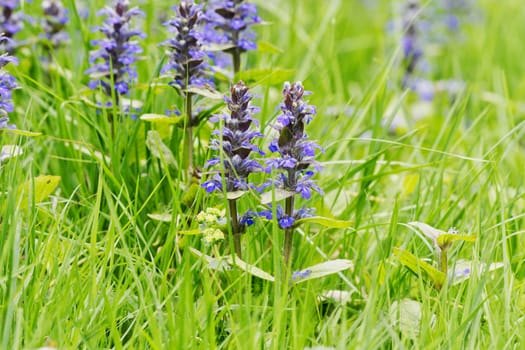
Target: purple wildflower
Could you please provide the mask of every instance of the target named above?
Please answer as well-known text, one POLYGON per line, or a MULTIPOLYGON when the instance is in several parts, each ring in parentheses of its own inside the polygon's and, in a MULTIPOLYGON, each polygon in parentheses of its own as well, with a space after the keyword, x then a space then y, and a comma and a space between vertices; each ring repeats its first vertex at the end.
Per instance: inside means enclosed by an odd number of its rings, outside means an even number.
POLYGON ((404 33, 401 42, 403 57, 403 62, 405 71, 402 83, 404 87, 409 87, 412 77, 421 63, 423 56, 423 50, 420 41, 418 17, 420 7, 417 1, 411 0, 407 4, 403 22, 403 27, 404 33))
MULTIPOLYGON (((18 62, 15 57, 10 56, 6 53, 0 56, 0 130, 11 127, 8 123, 9 120, 7 116, 9 112, 13 112, 12 92, 17 86, 15 79, 7 72, 3 69, 7 64, 12 63, 17 64, 18 62)), ((0 44, 5 42, 10 40, 5 37, 0 35, 0 44)))
POLYGON ((214 121, 222 120, 224 124, 221 130, 213 131, 216 138, 211 141, 210 148, 222 151, 222 158, 218 156, 212 159, 208 162, 208 166, 214 166, 220 164, 223 158, 224 176, 224 180, 219 172, 214 174, 211 179, 201 185, 207 192, 220 191, 225 190, 229 192, 240 190, 246 190, 252 187, 247 180, 249 174, 262 170, 261 165, 249 156, 254 152, 263 153, 252 143, 255 138, 263 136, 260 132, 251 129, 252 124, 257 125, 257 122, 252 118, 252 114, 258 111, 257 107, 251 106, 251 101, 252 97, 249 93, 248 87, 241 81, 231 87, 231 97, 224 97, 230 113, 215 116, 214 121), (226 186, 223 190, 223 180, 226 186))
POLYGON ((95 50, 90 53, 90 62, 94 65, 85 72, 91 75, 90 88, 95 89, 100 86, 107 96, 114 96, 118 100, 119 96, 128 94, 130 86, 130 82, 137 78, 137 74, 135 69, 132 65, 137 61, 137 55, 143 51, 135 40, 130 40, 135 37, 145 38, 145 34, 138 30, 130 28, 130 23, 132 18, 138 16, 144 16, 143 12, 136 7, 129 8, 129 0, 117 0, 114 7, 107 6, 98 12, 97 15, 107 17, 103 25, 95 29, 106 36, 106 38, 92 41, 92 45, 98 45, 99 49, 95 50))
POLYGON ((183 0, 176 9, 176 16, 164 24, 169 27, 169 31, 175 33, 175 37, 170 39, 162 43, 170 49, 170 62, 163 69, 163 71, 175 71, 174 78, 172 85, 178 89, 184 90, 192 86, 200 87, 207 84, 211 84, 211 80, 207 78, 205 74, 206 64, 204 60, 205 54, 201 47, 201 35, 198 30, 202 20, 202 6, 196 4, 191 0, 183 0))
POLYGON ((254 4, 240 0, 210 0, 208 3, 208 8, 206 12, 206 22, 203 33, 203 41, 207 43, 225 45, 226 49, 224 51, 232 54, 235 74, 240 71, 240 54, 243 52, 258 49, 255 40, 257 36, 249 29, 252 25, 260 23, 261 19, 257 14, 257 8, 254 4))
POLYGON ((255 36, 249 29, 252 25, 260 23, 262 19, 258 16, 256 5, 242 0, 210 0, 206 15, 205 36, 206 42, 229 45, 234 49, 238 49, 242 52, 256 49, 255 36))
POLYGON ((50 41, 52 46, 57 47, 68 40, 69 38, 68 34, 64 30, 66 25, 69 20, 67 11, 60 0, 46 0, 42 2, 42 7, 44 15, 44 19, 42 25, 46 39, 50 41))
MULTIPOLYGON (((20 11, 16 11, 19 5, 19 0, 0 0, 0 32, 7 38, 12 39, 16 34, 22 30, 24 26, 23 22, 24 16, 20 11)), ((8 51, 12 51, 16 45, 14 41, 7 41, 2 43, 2 46, 8 51)))
MULTIPOLYGON (((281 205, 277 205, 275 209, 276 213, 276 219, 280 228, 283 229, 293 228, 298 220, 305 218, 312 217, 314 209, 303 207, 292 214, 294 215, 286 215, 285 211, 281 205)), ((273 220, 273 210, 271 204, 268 209, 259 212, 258 215, 268 220, 273 220)))
POLYGON ((266 162, 266 171, 269 172, 274 169, 280 172, 273 183, 278 187, 299 194, 306 199, 310 198, 313 190, 322 193, 321 189, 316 185, 312 179, 314 172, 310 167, 312 165, 317 168, 317 164, 314 159, 315 154, 315 150, 321 147, 314 142, 307 139, 307 135, 304 131, 305 125, 309 123, 316 112, 314 107, 302 100, 305 93, 303 85, 299 82, 291 84, 286 82, 283 91, 284 100, 281 104, 281 114, 277 117, 278 123, 275 127, 280 133, 279 138, 271 142, 269 149, 273 152, 279 154, 279 158, 268 159, 266 162))
POLYGON ((307 269, 303 270, 301 270, 293 272, 292 276, 292 280, 303 279, 311 275, 312 271, 313 270, 307 269))

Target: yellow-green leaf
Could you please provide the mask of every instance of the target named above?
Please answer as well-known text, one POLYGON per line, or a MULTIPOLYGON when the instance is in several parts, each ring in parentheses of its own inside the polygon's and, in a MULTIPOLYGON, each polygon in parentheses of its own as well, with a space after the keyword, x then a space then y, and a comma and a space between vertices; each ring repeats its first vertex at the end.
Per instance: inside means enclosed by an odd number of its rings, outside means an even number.
POLYGON ((437 238, 437 243, 439 247, 447 247, 454 242, 459 241, 471 242, 475 242, 476 240, 476 236, 468 235, 463 235, 451 233, 446 233, 439 235, 437 238))
POLYGON ((227 259, 228 263, 239 268, 244 271, 256 277, 272 282, 276 281, 274 277, 268 273, 260 269, 253 265, 247 263, 243 261, 237 257, 234 260, 231 256, 227 259))
POLYGON ((154 114, 150 113, 148 114, 144 114, 140 116, 140 119, 144 121, 156 123, 171 124, 176 124, 182 121, 183 117, 179 116, 173 117, 165 115, 159 114, 154 114))
POLYGON ((50 194, 54 192, 60 181, 62 177, 58 176, 49 176, 40 176, 36 177, 31 180, 27 181, 19 186, 17 194, 17 199, 20 204, 20 208, 23 209, 27 208, 31 202, 37 203, 44 202, 50 194), (32 195, 32 198, 29 198, 29 195, 32 195))
POLYGON ((423 277, 429 279, 434 286, 439 289, 443 286, 446 280, 446 275, 426 262, 416 257, 412 254, 406 251, 402 250, 398 248, 394 248, 394 255, 398 257, 401 263, 401 264, 405 266, 418 275, 423 277))
POLYGON ((17 129, 6 129, 4 130, 10 133, 22 136, 30 137, 34 137, 41 136, 42 134, 38 132, 33 132, 25 130, 17 129))
POLYGON ((292 276, 292 281, 296 284, 304 282, 310 280, 319 278, 338 273, 339 272, 353 268, 353 263, 351 260, 341 259, 334 260, 330 260, 316 265, 311 266, 300 271, 295 272, 292 276))
POLYGON ((150 213, 146 215, 153 220, 163 222, 168 222, 168 223, 172 222, 172 214, 170 213, 150 213))
POLYGON ((310 223, 314 223, 319 224, 326 227, 333 228, 348 228, 352 226, 354 222, 350 221, 347 221, 334 219, 326 217, 315 216, 313 217, 309 217, 301 219, 296 222, 297 224, 310 223))

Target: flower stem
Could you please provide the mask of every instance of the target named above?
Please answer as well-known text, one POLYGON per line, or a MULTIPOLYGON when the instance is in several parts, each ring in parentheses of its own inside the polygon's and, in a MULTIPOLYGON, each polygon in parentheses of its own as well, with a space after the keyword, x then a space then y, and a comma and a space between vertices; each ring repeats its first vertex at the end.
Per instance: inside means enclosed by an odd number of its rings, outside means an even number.
POLYGON ((232 54, 233 58, 233 62, 234 74, 235 80, 240 72, 241 60, 240 52, 237 48, 232 54))
POLYGON ((191 183, 191 179, 193 167, 193 136, 192 103, 192 93, 186 91, 185 95, 185 99, 186 105, 185 104, 186 116, 186 120, 184 124, 184 148, 183 167, 186 172, 186 181, 188 184, 191 183))
MULTIPOLYGON (((293 227, 285 228, 285 235, 283 253, 285 264, 287 268, 290 266, 290 260, 292 252, 293 240, 293 235, 294 231, 293 227)), ((285 214, 290 217, 294 216, 293 215, 294 203, 294 196, 286 198, 285 207, 285 214)))
POLYGON ((447 250, 445 249, 441 251, 440 256, 440 270, 446 275, 448 271, 448 261, 447 250))
POLYGON ((239 229, 238 219, 237 206, 236 199, 228 199, 229 208, 232 228, 233 241, 234 245, 234 251, 236 255, 240 258, 242 258, 241 241, 241 233, 239 229))

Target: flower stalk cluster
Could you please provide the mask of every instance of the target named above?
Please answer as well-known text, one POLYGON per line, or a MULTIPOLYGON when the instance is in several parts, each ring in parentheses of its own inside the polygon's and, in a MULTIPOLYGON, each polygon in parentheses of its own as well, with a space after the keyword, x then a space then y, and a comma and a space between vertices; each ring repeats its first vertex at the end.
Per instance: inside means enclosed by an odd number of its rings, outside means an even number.
MULTIPOLYGON (((252 115, 259 109, 251 105, 252 97, 247 86, 241 81, 231 87, 230 92, 231 97, 225 97, 229 112, 216 116, 213 120, 223 124, 220 130, 214 130, 215 139, 211 142, 210 148, 220 152, 219 155, 209 160, 207 165, 211 167, 220 165, 221 169, 213 174, 210 180, 205 182, 201 185, 208 192, 226 192, 230 194, 237 191, 245 191, 255 187, 248 180, 249 175, 262 170, 262 166, 251 157, 255 153, 262 154, 261 150, 253 143, 254 139, 263 135, 252 126, 258 126, 252 115)), ((246 225, 252 224, 254 214, 250 212, 239 218, 237 204, 238 197, 231 194, 228 198, 229 212, 231 222, 235 253, 241 258, 241 235, 246 225)))
POLYGON ((256 216, 263 217, 269 220, 275 219, 285 234, 283 256, 287 266, 289 266, 292 249, 293 234, 299 220, 312 216, 313 209, 305 207, 295 210, 295 198, 298 194, 304 199, 310 199, 314 191, 321 193, 321 190, 312 179, 319 167, 315 159, 316 149, 321 149, 318 144, 310 140, 304 129, 316 113, 316 109, 302 98, 307 94, 301 82, 285 83, 283 91, 283 101, 280 105, 281 112, 274 127, 280 135, 270 143, 269 150, 278 156, 265 160, 265 167, 250 156, 255 153, 265 155, 254 143, 254 139, 264 136, 251 125, 258 126, 252 115, 259 110, 250 105, 252 97, 242 81, 231 87, 231 97, 225 98, 230 113, 216 116, 213 121, 223 122, 221 129, 213 132, 216 138, 211 141, 210 148, 220 151, 220 155, 208 160, 208 166, 219 166, 220 170, 213 173, 210 179, 201 185, 208 192, 226 192, 230 214, 235 253, 241 258, 240 236, 246 225, 252 225, 256 216), (254 188, 260 191, 271 185, 285 193, 285 207, 278 205, 257 213, 249 211, 239 219, 237 208, 238 191, 244 191, 254 188), (261 171, 276 174, 276 177, 259 188, 248 181, 248 175, 261 171))
POLYGON ((210 0, 206 16, 207 23, 205 27, 206 41, 212 43, 226 45, 225 51, 232 55, 233 65, 235 75, 239 73, 241 66, 241 55, 243 52, 256 49, 255 36, 249 27, 262 22, 257 13, 256 5, 242 0, 210 0))
MULTIPOLYGON (((305 132, 305 127, 312 119, 316 112, 315 108, 304 101, 303 97, 306 93, 301 82, 291 83, 286 82, 283 91, 283 101, 281 105, 281 114, 277 117, 278 124, 273 126, 279 131, 279 137, 272 141, 269 148, 272 152, 277 153, 278 157, 266 160, 266 172, 277 172, 277 177, 273 182, 274 186, 290 193, 285 200, 285 208, 276 207, 277 219, 281 228, 285 230, 285 237, 283 254, 285 262, 289 265, 292 248, 294 226, 297 220, 311 216, 312 210, 304 207, 295 211, 295 196, 299 195, 305 199, 310 199, 313 191, 322 192, 312 178, 319 167, 315 159, 315 150, 321 148, 318 144, 310 140, 305 132)), ((266 211, 261 214, 266 217, 271 216, 271 211, 266 211)))
POLYGON ((52 47, 58 47, 65 42, 69 40, 69 36, 64 30, 69 20, 68 13, 60 0, 46 0, 42 2, 42 7, 44 15, 44 19, 42 23, 42 27, 44 32, 45 38, 50 41, 52 47))
POLYGON ((186 163, 183 168, 187 169, 187 181, 191 181, 191 176, 193 165, 193 127, 196 126, 197 120, 193 115, 193 94, 189 89, 193 87, 201 87, 212 84, 211 80, 206 76, 206 70, 205 53, 202 49, 201 44, 201 36, 198 30, 201 23, 203 14, 201 5, 196 5, 192 0, 182 0, 177 8, 175 17, 166 23, 170 32, 174 32, 175 36, 164 43, 170 50, 170 57, 169 62, 163 70, 166 71, 174 71, 174 75, 173 80, 170 84, 185 98, 185 110, 186 118, 184 126, 185 137, 184 140, 184 159, 186 163))
POLYGON ((100 47, 90 53, 90 63, 93 65, 85 72, 91 76, 89 87, 93 89, 99 88, 118 105, 120 96, 128 94, 130 89, 130 83, 137 78, 136 68, 133 65, 138 59, 137 55, 143 52, 137 41, 131 39, 135 37, 144 38, 145 34, 138 30, 130 27, 130 23, 133 17, 144 15, 142 11, 137 7, 130 8, 128 0, 117 0, 114 7, 107 6, 98 12, 97 15, 106 17, 104 24, 96 29, 103 34, 106 38, 92 41, 92 44, 100 47))

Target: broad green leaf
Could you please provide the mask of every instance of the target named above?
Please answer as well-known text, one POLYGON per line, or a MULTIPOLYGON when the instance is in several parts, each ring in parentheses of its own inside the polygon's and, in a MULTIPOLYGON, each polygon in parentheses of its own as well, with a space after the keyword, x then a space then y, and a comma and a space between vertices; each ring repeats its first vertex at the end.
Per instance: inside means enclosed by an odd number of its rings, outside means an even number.
POLYGON ((353 222, 349 221, 339 220, 331 218, 325 217, 315 216, 313 217, 309 217, 301 219, 296 222, 297 224, 310 223, 320 224, 320 225, 331 228, 347 228, 352 227, 353 223, 353 222))
MULTIPOLYGON (((293 196, 295 193, 293 192, 281 189, 276 188, 274 189, 275 197, 275 201, 277 202, 293 196)), ((272 191, 270 191, 262 194, 260 198, 261 202, 261 203, 266 204, 272 203, 273 195, 272 191)))
POLYGON ((264 53, 277 54, 281 53, 284 51, 271 43, 263 41, 259 41, 257 44, 257 51, 264 53))
MULTIPOLYGON (((422 307, 420 303, 414 300, 408 299, 401 299, 403 300, 393 302, 389 309, 389 317, 392 324, 407 338, 414 339, 418 337, 421 329, 422 313, 422 307)), ((430 324, 427 326, 434 327, 436 315, 432 315, 430 319, 430 324)))
POLYGON ((35 204, 36 203, 40 203, 47 199, 48 196, 55 191, 61 179, 61 176, 50 176, 46 175, 36 177, 31 180, 27 181, 19 186, 17 194, 18 201, 20 204, 20 208, 24 209, 28 207, 33 200, 35 204), (32 194, 32 198, 27 197, 32 194))
POLYGON ((292 280, 295 284, 301 283, 310 280, 319 278, 338 273, 342 271, 347 270, 353 268, 354 264, 351 260, 341 259, 337 259, 328 261, 315 265, 306 268, 294 273, 292 280))
POLYGON ((476 236, 469 235, 465 235, 450 233, 442 233, 444 234, 439 235, 437 239, 437 243, 439 247, 447 247, 454 242, 459 241, 471 242, 475 242, 476 240, 476 236))
POLYGON ((153 220, 163 222, 168 222, 168 223, 172 222, 173 218, 171 213, 165 212, 167 213, 148 213, 147 216, 153 220))
POLYGON ((228 200, 232 200, 237 199, 243 196, 248 192, 246 191, 233 191, 231 192, 227 192, 226 197, 228 200))
POLYGON ((164 144, 158 132, 154 130, 148 130, 147 136, 146 145, 154 157, 161 159, 162 163, 166 162, 165 163, 174 167, 177 168, 177 163, 174 156, 169 147, 164 144))
POLYGON ((244 71, 240 73, 240 78, 245 81, 250 82, 255 82, 259 84, 263 82, 270 85, 276 85, 292 79, 295 74, 295 70, 290 69, 276 68, 263 68, 261 69, 253 69, 244 71))
POLYGON ((241 260, 241 259, 237 257, 234 260, 233 257, 229 256, 227 262, 232 265, 236 266, 242 270, 252 275, 257 277, 274 283, 275 279, 273 276, 262 270, 253 265, 247 263, 241 260))
POLYGON ((222 100, 224 96, 223 95, 223 94, 213 89, 209 88, 203 88, 191 87, 186 90, 186 91, 190 93, 198 95, 212 99, 222 100))
POLYGON ((140 116, 140 119, 144 121, 156 123, 171 124, 177 124, 182 122, 184 118, 185 117, 179 116, 173 117, 165 115, 159 114, 154 114, 148 113, 150 114, 144 114, 140 116))
POLYGON ((408 268, 413 272, 422 277, 427 278, 437 289, 441 289, 444 284, 446 280, 446 275, 426 262, 416 257, 412 254, 398 248, 394 248, 394 255, 398 257, 402 265, 406 266, 408 268))
POLYGON ((437 238, 441 235, 447 233, 445 232, 437 229, 425 223, 419 222, 410 222, 407 224, 417 228, 426 236, 431 239, 434 243, 437 243, 437 238))

